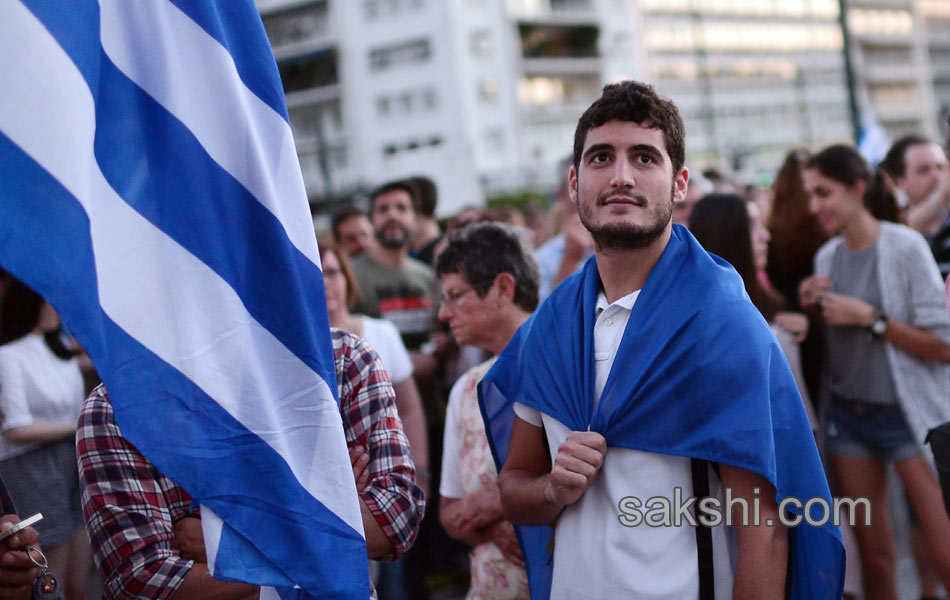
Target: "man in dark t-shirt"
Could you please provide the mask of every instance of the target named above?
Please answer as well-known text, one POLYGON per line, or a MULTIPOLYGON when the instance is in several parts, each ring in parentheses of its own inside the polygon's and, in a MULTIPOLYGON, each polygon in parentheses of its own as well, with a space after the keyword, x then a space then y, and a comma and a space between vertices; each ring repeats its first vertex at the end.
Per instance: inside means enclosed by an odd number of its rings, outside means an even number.
POLYGON ((353 260, 352 264, 359 291, 355 312, 390 320, 400 333, 410 353, 417 374, 430 373, 435 366, 430 364, 431 357, 421 356, 419 350, 428 341, 435 326, 438 307, 437 283, 432 268, 409 256, 410 241, 417 221, 414 205, 416 190, 410 180, 400 180, 383 185, 373 192, 370 215, 378 243, 353 260))

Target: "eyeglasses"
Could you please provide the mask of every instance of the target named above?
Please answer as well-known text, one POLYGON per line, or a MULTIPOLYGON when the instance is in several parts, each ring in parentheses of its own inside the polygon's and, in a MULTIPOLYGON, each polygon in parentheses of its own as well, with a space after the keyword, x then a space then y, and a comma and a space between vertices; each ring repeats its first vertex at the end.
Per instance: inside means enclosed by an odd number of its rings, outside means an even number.
POLYGON ((457 306, 461 299, 470 293, 475 291, 473 287, 461 292, 454 290, 441 294, 440 299, 442 305, 451 308, 457 306))

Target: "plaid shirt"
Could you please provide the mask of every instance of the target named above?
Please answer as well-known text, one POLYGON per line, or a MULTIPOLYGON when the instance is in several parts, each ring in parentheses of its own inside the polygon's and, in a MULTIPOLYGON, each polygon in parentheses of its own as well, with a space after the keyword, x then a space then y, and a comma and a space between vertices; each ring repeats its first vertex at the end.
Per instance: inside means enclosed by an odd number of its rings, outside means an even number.
MULTIPOLYGON (((173 523, 190 514, 191 499, 185 490, 168 479, 123 436, 116 424, 105 387, 100 386, 86 399, 79 420, 77 446, 84 517, 107 598, 168 598, 179 588, 193 563, 180 557, 174 540, 173 523)), ((423 492, 417 485, 409 445, 396 411, 394 394, 390 381, 375 352, 357 337, 340 330, 331 331, 347 444, 359 444, 370 451, 369 482, 360 496, 395 548, 387 560, 395 560, 412 546, 424 513, 425 503, 423 492)))

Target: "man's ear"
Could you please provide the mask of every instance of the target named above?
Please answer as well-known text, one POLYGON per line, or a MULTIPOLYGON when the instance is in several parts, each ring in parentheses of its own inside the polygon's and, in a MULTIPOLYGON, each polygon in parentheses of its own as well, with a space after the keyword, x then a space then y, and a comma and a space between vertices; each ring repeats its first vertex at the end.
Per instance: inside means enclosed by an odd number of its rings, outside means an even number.
POLYGON ((577 206, 578 192, 577 190, 578 186, 577 170, 573 164, 569 169, 568 182, 568 189, 569 195, 573 203, 577 206))
POLYGON ((673 203, 676 204, 680 204, 684 202, 688 187, 689 175, 688 167, 683 166, 674 178, 673 203))
POLYGON ((510 273, 502 272, 497 275, 493 283, 493 287, 498 295, 499 298, 509 301, 513 301, 516 286, 514 277, 510 273))

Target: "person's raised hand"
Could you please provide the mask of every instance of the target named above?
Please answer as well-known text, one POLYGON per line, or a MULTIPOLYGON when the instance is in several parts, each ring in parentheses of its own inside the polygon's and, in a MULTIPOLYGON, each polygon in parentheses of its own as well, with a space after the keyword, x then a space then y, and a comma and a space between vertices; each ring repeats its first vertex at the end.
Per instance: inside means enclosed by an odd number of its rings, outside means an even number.
POLYGON ((577 501, 592 483, 602 466, 606 450, 606 440, 601 434, 589 431, 583 432, 575 431, 570 433, 558 449, 551 472, 550 481, 545 490, 546 499, 557 506, 567 506, 577 501))
POLYGON ((180 556, 185 559, 194 561, 200 563, 206 563, 207 560, 202 528, 200 518, 193 516, 186 516, 173 524, 173 532, 180 556))
POLYGON ((812 275, 802 280, 799 286, 799 297, 800 305, 805 308, 813 306, 818 303, 822 295, 832 287, 832 281, 827 276, 817 275, 812 275))
MULTIPOLYGON (((31 589, 33 581, 42 574, 42 570, 32 561, 25 550, 27 546, 39 548, 39 536, 35 529, 27 527, 0 542, 0 600, 28 600, 31 596, 31 589)), ((3 515, 0 519, 0 532, 11 528, 21 520, 15 515, 3 515)))
POLYGON ((828 325, 868 327, 874 322, 874 307, 861 299, 829 292, 822 295, 820 302, 823 318, 828 325))
POLYGON ((792 338, 795 343, 801 343, 807 335, 809 326, 808 319, 803 313, 782 311, 775 314, 774 318, 774 322, 783 329, 792 335, 792 338))
POLYGON ((491 540, 499 549, 506 559, 519 566, 524 567, 524 561, 513 525, 508 520, 500 520, 491 526, 490 535, 491 540))
POLYGON ((370 455, 368 451, 360 445, 348 447, 352 467, 356 484, 357 492, 359 493, 364 491, 368 483, 369 477, 369 471, 367 467, 370 461, 370 455))

